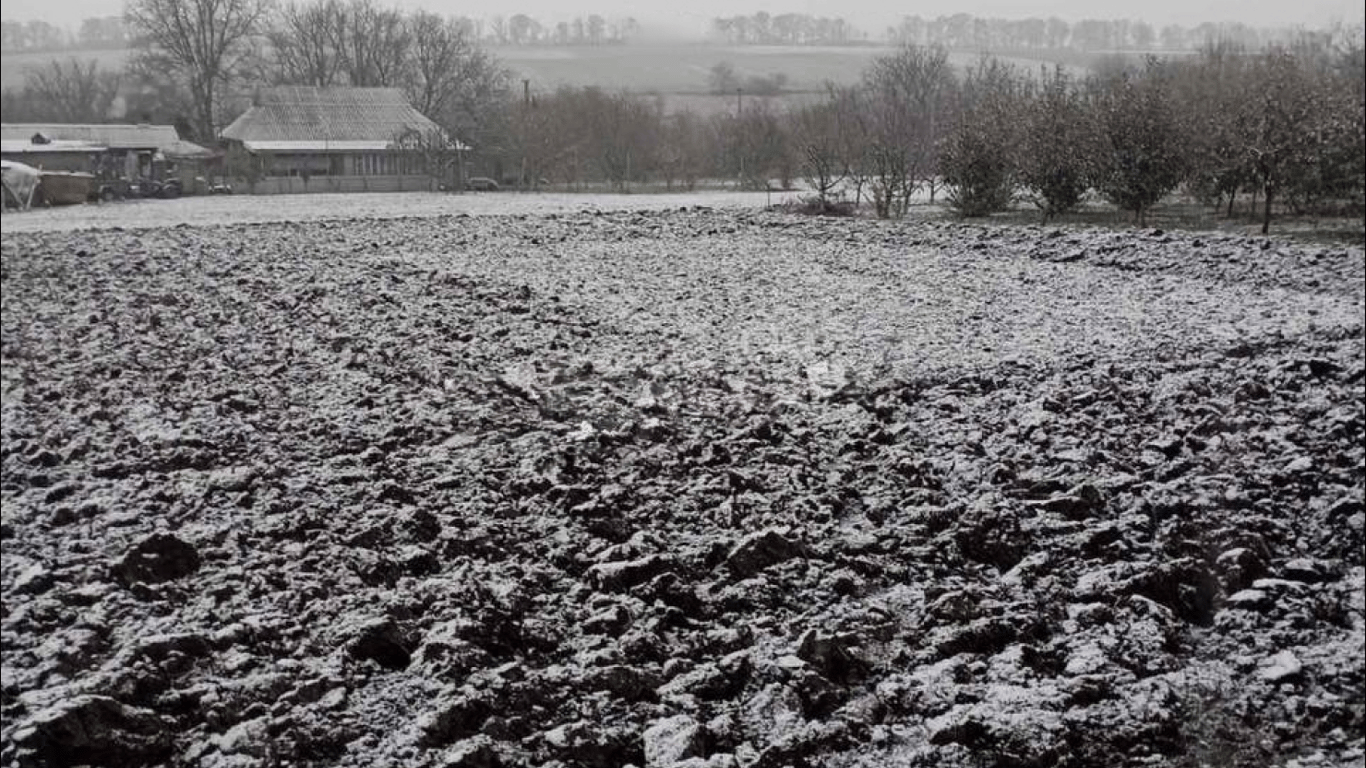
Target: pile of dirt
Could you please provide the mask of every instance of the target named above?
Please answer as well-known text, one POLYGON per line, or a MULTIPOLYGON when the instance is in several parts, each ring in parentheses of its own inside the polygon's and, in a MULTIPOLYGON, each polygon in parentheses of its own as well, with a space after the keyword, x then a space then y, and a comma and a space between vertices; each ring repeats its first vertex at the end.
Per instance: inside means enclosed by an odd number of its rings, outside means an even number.
POLYGON ((3 424, 0 428, 3 676, 0 759, 5 765, 348 766, 837 766, 1350 765, 1365 756, 1366 361, 1361 252, 1162 233, 825 220, 693 210, 510 217, 450 217, 6 235, 3 248, 3 424))

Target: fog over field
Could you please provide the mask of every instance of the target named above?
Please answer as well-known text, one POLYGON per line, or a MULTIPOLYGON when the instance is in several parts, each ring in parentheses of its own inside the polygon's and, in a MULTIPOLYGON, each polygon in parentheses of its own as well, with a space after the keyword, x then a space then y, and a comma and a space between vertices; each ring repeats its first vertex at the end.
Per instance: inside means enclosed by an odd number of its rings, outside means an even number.
MULTIPOLYGON (((1230 0, 1213 0, 1199 4, 1167 0, 1138 4, 1109 1, 1068 0, 1029 6, 1004 0, 973 0, 969 3, 934 0, 912 4, 891 3, 880 0, 852 0, 836 3, 829 0, 794 0, 777 4, 720 0, 700 0, 684 4, 647 0, 603 0, 574 4, 545 0, 528 0, 496 8, 466 0, 396 0, 392 5, 409 10, 426 9, 437 13, 477 17, 521 13, 553 21, 593 13, 617 16, 633 16, 656 33, 700 34, 713 17, 755 13, 763 9, 771 13, 802 13, 818 16, 842 16, 864 31, 878 32, 906 15, 917 14, 928 17, 961 13, 982 17, 1022 18, 1030 16, 1055 16, 1071 21, 1090 18, 1137 18, 1153 24, 1197 24, 1208 21, 1238 21, 1256 26, 1298 25, 1321 26, 1336 21, 1360 20, 1360 5, 1349 0, 1310 0, 1298 3, 1230 0)), ((42 20, 62 26, 77 26, 82 18, 115 14, 120 4, 101 0, 6 0, 4 18, 23 21, 42 20)))

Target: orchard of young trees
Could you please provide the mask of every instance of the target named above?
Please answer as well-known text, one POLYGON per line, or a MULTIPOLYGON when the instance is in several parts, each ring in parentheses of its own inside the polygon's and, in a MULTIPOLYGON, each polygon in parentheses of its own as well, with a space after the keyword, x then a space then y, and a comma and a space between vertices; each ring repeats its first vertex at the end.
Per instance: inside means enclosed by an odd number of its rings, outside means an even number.
POLYGON ((1255 52, 1228 45, 1211 45, 1193 57, 1167 61, 1151 57, 1141 64, 1115 66, 1076 80, 1057 70, 1034 78, 990 62, 969 73, 958 86, 956 116, 942 137, 938 171, 952 190, 951 205, 963 215, 982 215, 1006 209, 1017 199, 1034 203, 1046 218, 1075 209, 1090 191, 1142 221, 1155 204, 1178 189, 1215 209, 1225 205, 1230 216, 1240 193, 1258 210, 1265 233, 1277 207, 1297 214, 1362 212, 1366 181, 1366 62, 1359 29, 1354 36, 1308 37, 1291 46, 1274 45, 1255 52))
POLYGON ((690 185, 707 178, 734 179, 752 188, 803 179, 823 209, 838 201, 867 206, 879 217, 903 216, 921 192, 966 216, 984 216, 1024 204, 1048 219, 1076 210, 1085 200, 1103 200, 1142 223, 1156 204, 1175 192, 1232 215, 1235 199, 1269 227, 1273 212, 1362 214, 1366 189, 1366 63, 1360 30, 1354 34, 1307 36, 1295 44, 1250 51, 1231 45, 1211 45, 1193 57, 1115 63, 1082 77, 1058 68, 1026 72, 986 56, 964 72, 952 66, 943 47, 906 46, 873 62, 857 85, 830 88, 822 98, 781 111, 758 97, 711 118, 667 112, 656 98, 591 89, 566 89, 513 103, 507 114, 508 138, 498 169, 529 184, 605 182, 622 189, 645 182, 690 185))

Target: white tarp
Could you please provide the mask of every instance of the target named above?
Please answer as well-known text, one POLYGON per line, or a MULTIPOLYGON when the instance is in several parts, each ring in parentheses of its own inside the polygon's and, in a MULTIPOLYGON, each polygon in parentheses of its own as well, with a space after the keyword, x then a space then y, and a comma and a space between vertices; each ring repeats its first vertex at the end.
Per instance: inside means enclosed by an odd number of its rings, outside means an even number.
POLYGON ((21 209, 28 209, 31 205, 34 191, 38 184, 40 177, 40 172, 33 167, 13 161, 3 160, 0 164, 0 173, 3 177, 3 184, 4 206, 9 207, 15 206, 21 209))

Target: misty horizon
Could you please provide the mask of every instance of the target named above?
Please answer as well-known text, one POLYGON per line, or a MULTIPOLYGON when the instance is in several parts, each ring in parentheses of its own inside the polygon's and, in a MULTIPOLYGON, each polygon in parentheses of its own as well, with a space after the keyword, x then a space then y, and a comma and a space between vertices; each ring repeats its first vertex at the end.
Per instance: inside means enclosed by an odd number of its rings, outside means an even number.
MULTIPOLYGON (((1255 27, 1323 28, 1338 22, 1359 24, 1362 19, 1358 4, 1342 0, 1315 0, 1305 3, 1240 3, 1235 0, 1218 0, 1196 6, 1164 0, 1144 5, 1142 14, 1134 14, 1132 4, 1081 2, 1071 0, 1035 10, 999 0, 976 0, 971 3, 925 2, 892 11, 888 4, 874 0, 850 0, 837 4, 822 0, 796 0, 775 5, 764 3, 749 7, 720 0, 697 0, 685 11, 670 9, 667 4, 604 0, 566 11, 564 4, 544 0, 529 0, 508 6, 508 13, 490 15, 482 4, 425 0, 399 0, 387 4, 406 10, 425 9, 439 14, 484 19, 523 13, 542 22, 554 23, 592 14, 618 19, 633 18, 642 25, 636 41, 647 42, 652 38, 703 38, 708 35, 711 19, 764 12, 772 14, 793 13, 844 19, 868 39, 881 39, 888 28, 913 15, 928 19, 961 13, 980 18, 1019 19, 1056 17, 1072 23, 1084 19, 1141 21, 1158 27, 1170 24, 1191 27, 1204 23, 1240 23, 1255 27)), ((123 8, 101 0, 10 0, 5 4, 4 21, 43 21, 68 30, 75 30, 85 18, 120 15, 123 8)))

